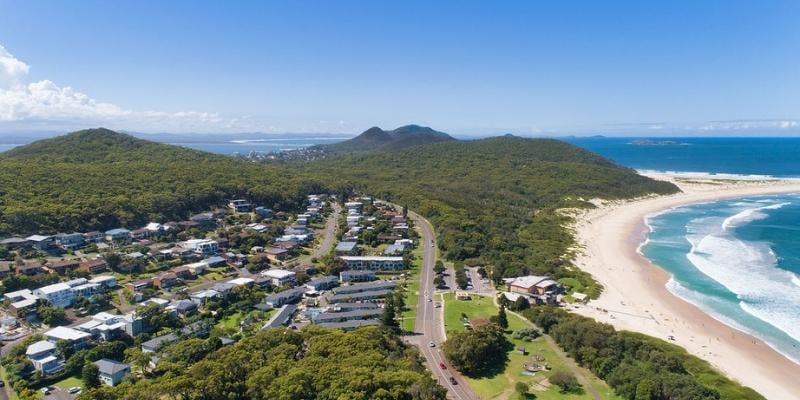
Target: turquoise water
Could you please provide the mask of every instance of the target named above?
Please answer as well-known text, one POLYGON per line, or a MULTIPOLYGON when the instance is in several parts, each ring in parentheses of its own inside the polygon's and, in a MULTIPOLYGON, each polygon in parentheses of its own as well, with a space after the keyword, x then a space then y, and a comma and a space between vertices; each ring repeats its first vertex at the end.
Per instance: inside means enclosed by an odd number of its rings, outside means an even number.
POLYGON ((641 253, 674 276, 666 286, 672 293, 696 305, 715 318, 763 340, 775 349, 796 361, 800 360, 800 254, 800 193, 742 198, 683 206, 646 218, 650 231, 647 241, 640 248, 641 253))

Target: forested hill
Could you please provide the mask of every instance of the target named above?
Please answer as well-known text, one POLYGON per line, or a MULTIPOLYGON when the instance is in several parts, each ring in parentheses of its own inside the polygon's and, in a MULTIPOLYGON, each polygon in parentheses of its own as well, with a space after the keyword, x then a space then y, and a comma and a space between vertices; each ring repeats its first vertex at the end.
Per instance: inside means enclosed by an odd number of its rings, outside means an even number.
POLYGON ((645 178, 583 149, 555 140, 527 139, 508 136, 474 141, 447 140, 389 152, 355 152, 313 162, 266 165, 244 162, 236 159, 143 140, 103 129, 92 129, 33 143, 0 155, 0 235, 79 230, 106 229, 117 226, 138 227, 149 221, 181 220, 196 212, 224 205, 228 199, 242 197, 272 208, 285 209, 299 206, 305 195, 315 192, 339 192, 346 187, 402 203, 430 218, 437 228, 442 249, 448 258, 493 264, 499 276, 537 273, 576 278, 590 285, 592 280, 575 270, 563 267, 562 256, 572 243, 572 236, 562 225, 568 220, 555 211, 561 207, 589 206, 583 199, 598 197, 610 199, 633 197, 649 193, 670 193, 678 190, 674 185, 645 178))
POLYGON ((321 146, 328 152, 338 153, 364 151, 384 151, 397 150, 419 145, 447 141, 452 141, 456 140, 446 133, 440 132, 428 127, 424 127, 416 125, 408 125, 390 131, 386 131, 378 127, 372 127, 356 137, 339 143, 321 146))
POLYGON ((231 198, 244 197, 269 207, 288 208, 299 206, 305 195, 327 189, 316 179, 290 174, 280 167, 249 164, 227 157, 143 140, 104 129, 91 129, 37 142, 0 154, 0 234, 41 232, 46 233, 74 230, 82 231, 120 226, 137 227, 151 221, 164 221, 185 219, 192 213, 223 205, 231 198))
POLYGON ((562 257, 573 243, 572 234, 562 226, 569 221, 555 210, 564 207, 590 207, 586 200, 597 197, 609 199, 629 198, 650 193, 671 193, 679 190, 674 185, 649 179, 580 148, 557 140, 531 139, 506 136, 474 141, 455 141, 426 145, 390 153, 352 154, 305 164, 307 171, 347 180, 358 192, 367 193, 403 204, 429 218, 437 230, 440 245, 447 258, 494 265, 499 277, 531 273, 577 278, 585 284, 592 285, 592 280, 579 271, 561 267, 565 262, 562 257))

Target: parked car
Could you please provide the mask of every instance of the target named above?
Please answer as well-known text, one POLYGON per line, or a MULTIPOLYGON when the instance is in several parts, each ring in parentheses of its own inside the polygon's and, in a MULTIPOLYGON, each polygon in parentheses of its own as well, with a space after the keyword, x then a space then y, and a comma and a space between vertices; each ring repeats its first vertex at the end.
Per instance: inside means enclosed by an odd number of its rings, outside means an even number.
POLYGON ((442 362, 440 363, 439 364, 439 365, 441 369, 446 370, 447 368, 447 366, 442 362))
POLYGON ((436 346, 434 342, 432 341, 429 342, 429 347, 434 347, 436 346))
POLYGON ((457 385, 458 384, 455 378, 451 376, 449 379, 451 384, 453 385, 457 385))
POLYGON ((44 387, 40 389, 40 392, 46 395, 50 394, 50 389, 48 387, 44 387))
POLYGON ((71 394, 75 394, 81 391, 81 387, 77 387, 76 385, 76 387, 72 387, 68 389, 68 392, 71 394))

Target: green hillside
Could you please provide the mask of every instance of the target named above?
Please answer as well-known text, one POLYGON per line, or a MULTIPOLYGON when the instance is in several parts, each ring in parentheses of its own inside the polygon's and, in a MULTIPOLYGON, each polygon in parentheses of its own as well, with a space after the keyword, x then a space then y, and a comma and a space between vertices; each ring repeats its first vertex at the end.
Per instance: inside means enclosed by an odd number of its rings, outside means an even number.
MULTIPOLYGON (((640 176, 632 170, 620 167, 597 155, 560 141, 507 136, 473 141, 454 141, 427 145, 390 153, 345 155, 305 165, 306 171, 346 180, 357 192, 368 193, 403 204, 429 218, 437 230, 440 246, 446 257, 455 260, 467 260, 494 265, 498 276, 513 276, 526 273, 552 274, 558 277, 580 275, 579 271, 567 272, 561 258, 574 239, 563 226, 568 220, 556 212, 557 208, 590 206, 583 200, 598 197, 609 199, 628 198, 650 193, 671 193, 678 190, 674 185, 640 176)), ((591 279, 586 278, 583 283, 591 284, 591 279)))
POLYGON ((378 127, 372 127, 354 138, 336 144, 314 146, 330 154, 338 154, 356 152, 383 151, 393 151, 426 144, 442 142, 455 141, 455 139, 446 133, 437 131, 431 128, 414 125, 407 125, 390 131, 386 131, 378 127))
POLYGON ((0 233, 22 233, 101 229, 117 226, 140 226, 150 220, 160 221, 184 219, 192 213, 223 205, 231 198, 245 197, 269 207, 287 208, 296 207, 306 194, 321 191, 321 183, 312 179, 299 178, 278 167, 249 164, 226 157, 143 140, 104 129, 91 129, 37 142, 0 154, 0 233))

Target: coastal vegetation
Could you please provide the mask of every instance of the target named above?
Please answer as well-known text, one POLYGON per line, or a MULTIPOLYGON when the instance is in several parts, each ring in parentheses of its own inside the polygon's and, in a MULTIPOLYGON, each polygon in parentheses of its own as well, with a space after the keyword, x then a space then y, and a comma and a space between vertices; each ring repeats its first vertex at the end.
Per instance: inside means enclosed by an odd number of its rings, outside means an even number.
POLYGON ((185 219, 194 213, 222 206, 231 198, 245 198, 270 208, 291 209, 299 207, 305 195, 322 191, 324 185, 312 178, 287 173, 283 169, 242 162, 231 158, 143 140, 104 129, 89 129, 19 147, 0 155, 0 234, 51 233, 70 231, 104 230, 119 226, 138 227, 152 221, 162 222, 185 219))
POLYGON ((576 361, 603 379, 623 398, 631 400, 646 399, 694 400, 705 399, 764 399, 757 392, 730 380, 715 370, 706 362, 689 354, 682 348, 652 337, 627 331, 617 331, 611 326, 551 306, 537 306, 522 312, 525 316, 544 330, 576 361))
POLYGON ((494 279, 527 274, 551 275, 556 278, 573 278, 579 281, 589 295, 599 294, 600 289, 588 274, 569 267, 570 259, 564 257, 574 243, 572 235, 565 227, 571 220, 558 209, 576 207, 593 207, 589 200, 595 198, 615 199, 636 197, 650 193, 672 193, 678 190, 674 185, 640 176, 635 171, 621 167, 597 155, 557 140, 533 139, 506 136, 472 141, 447 141, 392 152, 348 154, 311 163, 291 165, 315 176, 326 176, 329 180, 340 179, 352 191, 369 194, 407 206, 427 218, 436 228, 439 247, 445 258, 471 265, 491 265, 494 279))
POLYGON ((433 380, 425 369, 417 351, 407 346, 395 335, 381 328, 369 327, 350 332, 314 327, 308 327, 300 331, 281 329, 268 330, 243 339, 234 345, 222 347, 210 346, 203 340, 194 340, 173 349, 167 348, 168 364, 175 366, 162 374, 127 382, 113 388, 101 387, 84 392, 78 399, 134 399, 138 400, 161 399, 204 399, 208 400, 259 399, 282 400, 305 399, 374 399, 445 400, 445 391, 433 380))

